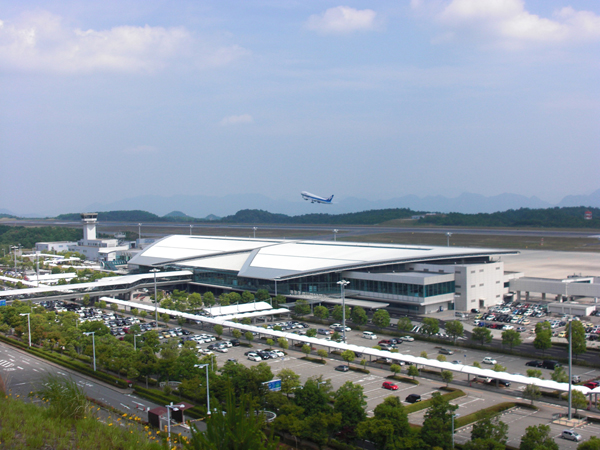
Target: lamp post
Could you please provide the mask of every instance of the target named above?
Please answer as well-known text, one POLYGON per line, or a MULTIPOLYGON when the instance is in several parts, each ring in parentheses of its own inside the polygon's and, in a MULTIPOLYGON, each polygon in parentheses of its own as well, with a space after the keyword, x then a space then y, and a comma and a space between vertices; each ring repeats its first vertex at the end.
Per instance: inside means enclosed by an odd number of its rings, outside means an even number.
POLYGON ((209 380, 209 365, 207 364, 197 364, 193 366, 196 368, 205 368, 206 370, 206 374, 207 394, 207 414, 209 417, 211 413, 210 408, 210 401, 209 380))
POLYGON ((96 370, 96 365, 95 346, 95 332, 84 332, 83 334, 88 336, 91 335, 92 335, 93 347, 93 368, 95 372, 96 370))
POLYGON ((336 229, 335 229, 333 230, 334 234, 334 241, 336 241, 338 231, 340 230, 336 229))
POLYGON ((571 420, 572 418, 572 317, 569 321, 569 334, 568 338, 569 344, 569 360, 568 375, 569 379, 568 396, 568 419, 571 420))
POLYGON ((346 343, 346 335, 345 314, 345 288, 350 282, 342 279, 336 283, 341 286, 340 287, 341 291, 342 307, 342 311, 343 315, 342 319, 343 337, 343 342, 346 343))
POLYGON ((142 335, 140 334, 134 334, 134 351, 136 351, 137 350, 136 345, 136 337, 140 337, 142 335))
POLYGON ((155 268, 150 270, 154 275, 154 287, 155 315, 155 327, 157 330, 158 326, 158 313, 157 311, 158 307, 157 286, 157 282, 156 273, 161 271, 160 270, 155 268))
POLYGON ((179 408, 183 408, 186 406, 183 404, 179 405, 175 405, 173 405, 172 401, 170 405, 164 405, 167 409, 168 433, 168 437, 170 441, 171 425, 171 419, 170 414, 171 408, 175 411, 179 410, 179 408))
POLYGON ((447 232, 446 234, 447 238, 447 245, 449 248, 449 241, 450 237, 452 234, 451 232, 447 232))
POLYGON ((14 269, 15 275, 17 272, 17 251, 19 248, 19 246, 17 244, 16 246, 12 246, 11 249, 13 250, 14 254, 14 269))
POLYGON ((36 283, 36 287, 39 287, 39 258, 40 252, 38 251, 36 251, 36 278, 37 282, 36 283))
POLYGON ((31 347, 31 336, 30 319, 30 313, 21 313, 20 316, 27 316, 28 325, 29 343, 29 347, 31 347))
POLYGON ((253 227, 253 237, 256 238, 256 233, 257 227, 253 227))
MULTIPOLYGON (((138 223, 138 239, 141 241, 142 236, 141 235, 141 229, 142 223, 138 223)), ((141 242, 140 243, 141 246, 141 242)))
POLYGON ((451 449, 454 449, 454 421, 455 417, 459 417, 461 415, 459 414, 455 414, 453 413, 451 417, 452 425, 452 442, 451 449))
POLYGON ((192 234, 193 225, 191 224, 190 224, 190 237, 192 234))

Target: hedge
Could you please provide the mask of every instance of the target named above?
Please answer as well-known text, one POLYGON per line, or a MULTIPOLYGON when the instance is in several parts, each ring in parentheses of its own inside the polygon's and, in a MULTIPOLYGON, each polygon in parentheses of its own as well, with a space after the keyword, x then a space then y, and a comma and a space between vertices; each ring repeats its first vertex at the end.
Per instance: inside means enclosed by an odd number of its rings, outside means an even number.
POLYGON ((370 371, 367 369, 366 369, 359 367, 353 366, 349 366, 349 369, 353 371, 368 374, 370 374, 370 371))
POLYGON ((393 379, 400 382, 405 383, 411 384, 418 385, 420 384, 418 380, 412 378, 406 377, 399 375, 391 375, 386 377, 386 378, 391 379, 393 379))
MULTIPOLYGON (((427 400, 423 401, 412 404, 406 407, 405 408, 406 413, 410 414, 430 407, 432 403, 432 398, 427 400)), ((458 389, 454 390, 446 394, 442 394, 442 398, 448 401, 467 395, 461 390, 458 389)))
POLYGON ((315 363, 321 364, 325 364, 327 363, 326 360, 318 358, 314 358, 309 356, 303 356, 305 357, 301 357, 300 359, 309 361, 315 363))
POLYGON ((518 406, 530 409, 539 409, 528 404, 519 402, 504 402, 480 410, 465 416, 460 417, 456 418, 455 426, 458 428, 466 426, 479 420, 482 415, 490 414, 493 415, 497 414, 512 408, 518 406))

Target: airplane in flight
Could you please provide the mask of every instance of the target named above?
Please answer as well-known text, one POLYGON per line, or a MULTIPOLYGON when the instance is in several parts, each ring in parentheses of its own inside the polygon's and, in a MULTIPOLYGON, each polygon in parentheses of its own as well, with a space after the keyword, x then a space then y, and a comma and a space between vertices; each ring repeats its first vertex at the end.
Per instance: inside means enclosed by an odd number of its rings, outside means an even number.
POLYGON ((326 198, 312 194, 306 191, 301 191, 301 195, 304 200, 311 201, 311 203, 331 204, 332 203, 333 195, 332 195, 328 198, 326 198))

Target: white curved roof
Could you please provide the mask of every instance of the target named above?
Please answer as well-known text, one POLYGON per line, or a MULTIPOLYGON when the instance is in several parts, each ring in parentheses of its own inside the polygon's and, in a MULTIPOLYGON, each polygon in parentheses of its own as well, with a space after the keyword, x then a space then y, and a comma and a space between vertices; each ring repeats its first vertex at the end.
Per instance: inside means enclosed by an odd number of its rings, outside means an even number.
POLYGON ((130 260, 130 264, 145 266, 175 264, 184 267, 199 267, 235 271, 242 277, 265 279, 282 279, 370 267, 387 264, 474 257, 517 253, 514 251, 473 248, 375 244, 341 242, 304 241, 177 235, 172 235, 164 238, 148 247, 130 260))

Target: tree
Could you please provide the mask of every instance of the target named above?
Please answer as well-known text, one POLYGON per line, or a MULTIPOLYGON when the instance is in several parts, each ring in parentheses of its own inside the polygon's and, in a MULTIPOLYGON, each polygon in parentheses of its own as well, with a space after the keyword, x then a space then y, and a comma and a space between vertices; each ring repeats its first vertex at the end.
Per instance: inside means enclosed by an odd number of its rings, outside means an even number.
POLYGON ((202 307, 203 306, 202 297, 200 293, 195 292, 189 295, 188 300, 189 304, 192 309, 198 309, 202 307))
POLYGON ((479 361, 474 361, 473 364, 474 367, 481 368, 481 365, 479 361))
POLYGON ((244 291, 241 296, 241 299, 242 303, 250 303, 255 301, 255 295, 249 291, 244 291))
POLYGON ((210 307, 211 307, 216 303, 214 294, 213 293, 209 291, 204 294, 203 297, 204 304, 210 307))
POLYGON ((484 327, 478 327, 473 329, 472 335, 472 339, 481 343, 481 345, 487 344, 492 342, 493 337, 489 329, 488 329, 484 327))
POLYGON ((462 337, 464 334, 464 327, 462 323, 457 320, 453 320, 451 321, 446 322, 445 329, 447 334, 453 338, 455 344, 458 337, 462 337))
POLYGON ((236 328, 232 330, 232 334, 235 339, 240 339, 242 334, 240 330, 236 328))
POLYGON ((110 307, 112 311, 118 311, 118 309, 119 305, 115 303, 112 303, 110 307))
POLYGON ((432 393, 431 404, 427 411, 421 432, 421 437, 425 443, 433 447, 440 446, 446 450, 450 450, 451 436, 451 420, 455 410, 458 408, 458 405, 452 405, 438 392, 432 393))
POLYGON ((223 326, 219 324, 215 324, 213 328, 218 337, 220 337, 223 333, 223 326))
POLYGON ((539 350, 542 350, 543 354, 544 352, 551 347, 552 343, 551 344, 552 331, 550 323, 548 321, 544 321, 536 324, 535 328, 535 332, 536 336, 533 342, 534 347, 539 350))
POLYGON ((90 295, 86 293, 83 297, 82 300, 83 305, 86 307, 90 305, 90 295))
POLYGON ((409 317, 405 316, 400 318, 397 323, 397 329, 402 332, 405 332, 410 331, 413 329, 413 325, 411 320, 409 317))
POLYGON ((566 383, 570 380, 568 380, 568 375, 565 370, 562 366, 559 366, 555 368, 555 369, 551 374, 551 379, 554 381, 562 383, 566 383))
POLYGON ((396 376, 400 371, 401 373, 401 366, 397 364, 392 364, 390 367, 390 371, 396 376))
MULTIPOLYGON (((343 321, 343 313, 342 306, 340 305, 336 305, 332 311, 331 315, 333 319, 339 322, 343 321)), ((346 306, 345 309, 345 314, 346 318, 350 318, 351 316, 351 312, 350 307, 346 306)))
POLYGON ((404 407, 397 396, 389 396, 374 409, 374 416, 359 424, 357 428, 357 433, 358 437, 373 442, 377 448, 389 450, 397 448, 422 448, 419 446, 403 446, 397 445, 398 439, 405 438, 411 435, 411 431, 406 412, 404 407))
POLYGON ((365 308, 363 308, 359 306, 355 306, 352 310, 351 315, 351 321, 360 326, 366 324, 368 321, 368 317, 364 309, 365 308))
POLYGON ((388 312, 384 309, 377 309, 373 315, 372 321, 375 326, 379 328, 385 328, 389 326, 390 322, 390 317, 388 312))
POLYGON ((426 351, 424 349, 422 352, 421 350, 420 357, 424 358, 428 358, 428 355, 426 351))
POLYGON ((499 420, 500 416, 496 415, 483 414, 473 426, 471 434, 471 440, 482 439, 489 439, 502 444, 506 444, 508 437, 508 425, 505 423, 499 420))
POLYGON ((287 298, 284 296, 280 294, 279 294, 272 299, 274 308, 278 308, 280 305, 288 303, 287 302, 287 298))
POLYGON ((575 412, 577 415, 577 410, 586 408, 588 405, 588 398, 581 392, 577 390, 572 390, 571 394, 572 396, 571 401, 572 399, 572 407, 575 408, 575 412))
POLYGON ((302 299, 300 299, 296 301, 294 308, 294 312, 298 315, 305 315, 310 313, 310 307, 307 301, 302 299))
POLYGON ((407 373, 408 375, 413 377, 413 379, 417 376, 419 376, 419 372, 416 366, 414 365, 410 365, 408 368, 407 373))
POLYGON ((441 362, 443 362, 447 361, 447 359, 444 354, 441 354, 437 355, 436 359, 441 362))
POLYGON ((317 330, 313 328, 308 328, 310 329, 306 330, 306 336, 309 337, 315 337, 317 334, 317 330))
POLYGON ((526 372, 527 377, 534 377, 542 379, 542 371, 538 369, 527 369, 526 372))
POLYGON ((296 404, 302 408, 303 408, 306 415, 313 415, 322 412, 327 414, 331 414, 331 409, 328 404, 330 399, 331 385, 330 380, 323 380, 321 376, 307 379, 302 388, 303 389, 295 389, 295 396, 296 404))
POLYGON ((327 319, 329 316, 329 309, 321 305, 315 307, 313 312, 315 317, 319 318, 320 319, 327 319))
POLYGON ((300 376, 290 369, 286 368, 281 370, 278 374, 278 376, 281 380, 281 391, 288 396, 298 387, 301 385, 300 380, 300 376))
POLYGON ((509 347, 512 350, 516 346, 520 345, 522 343, 521 334, 514 330, 507 330, 502 332, 502 344, 509 347))
POLYGON ((530 426, 526 428, 526 433, 522 436, 519 450, 558 450, 559 448, 555 441, 550 435, 551 430, 548 425, 539 425, 535 426, 530 426))
POLYGON ((453 374, 452 371, 444 370, 442 370, 441 375, 442 379, 446 384, 447 387, 451 381, 452 383, 453 378, 453 374))
POLYGON ((335 332, 331 335, 331 339, 336 342, 339 342, 341 338, 342 337, 338 331, 333 331, 335 332))
POLYGON ((496 363, 493 368, 492 370, 494 370, 496 372, 504 372, 506 371, 506 367, 501 365, 501 364, 496 363))
POLYGON ((589 440, 582 443, 578 445, 577 450, 600 450, 600 438, 593 436, 591 436, 589 440))
POLYGON ((282 349, 286 350, 289 348, 289 344, 287 339, 284 337, 279 337, 278 340, 278 344, 282 349))
POLYGON ((356 357, 355 353, 351 350, 345 350, 341 355, 343 359, 343 360, 347 362, 349 367, 351 362, 353 362, 356 358, 356 357))
POLYGON ((347 381, 333 395, 335 401, 334 406, 334 412, 341 414, 341 425, 344 427, 354 427, 366 419, 366 413, 365 408, 367 404, 365 400, 366 396, 364 395, 363 388, 361 385, 347 381))
POLYGON ((423 325, 421 329, 423 333, 424 333, 431 337, 433 335, 439 332, 439 320, 434 318, 427 317, 423 319, 423 325))
POLYGON ((524 397, 530 399, 531 401, 532 406, 534 402, 534 401, 538 399, 541 395, 541 393, 539 387, 535 385, 531 384, 530 384, 528 385, 527 385, 523 392, 524 397))
POLYGON ((268 291, 269 290, 262 288, 264 289, 258 289, 256 292, 256 299, 259 301, 265 301, 265 302, 270 300, 270 295, 268 291))
POLYGON ((274 340, 272 338, 268 338, 266 341, 266 343, 271 349, 274 344, 274 340))
POLYGON ((253 332, 247 331, 244 335, 247 341, 252 342, 254 338, 253 332))
POLYGON ((161 319, 164 323, 168 323, 170 319, 170 318, 169 314, 165 313, 161 313, 163 314, 160 314, 161 319))
POLYGON ((217 402, 217 412, 206 421, 206 432, 200 432, 193 424, 191 428, 191 439, 187 447, 194 450, 215 450, 229 448, 238 448, 264 450, 275 450, 278 446, 279 439, 273 435, 274 428, 271 429, 271 434, 267 436, 264 432, 265 419, 263 415, 253 413, 260 408, 250 396, 243 396, 238 406, 230 390, 226 398, 225 415, 219 402, 217 402))
POLYGON ((328 356, 328 352, 326 350, 322 349, 318 349, 317 351, 317 355, 322 359, 326 358, 328 356))
MULTIPOLYGON (((585 333, 585 329, 583 325, 580 321, 576 321, 572 320, 570 323, 570 328, 571 326, 573 336, 572 343, 572 353, 575 355, 577 360, 579 354, 586 353, 587 349, 585 333)), ((567 339, 570 340, 570 331, 568 326, 567 329, 567 339)))
POLYGON ((310 354, 311 350, 311 346, 308 344, 304 344, 301 349, 303 353, 307 356, 310 354))

